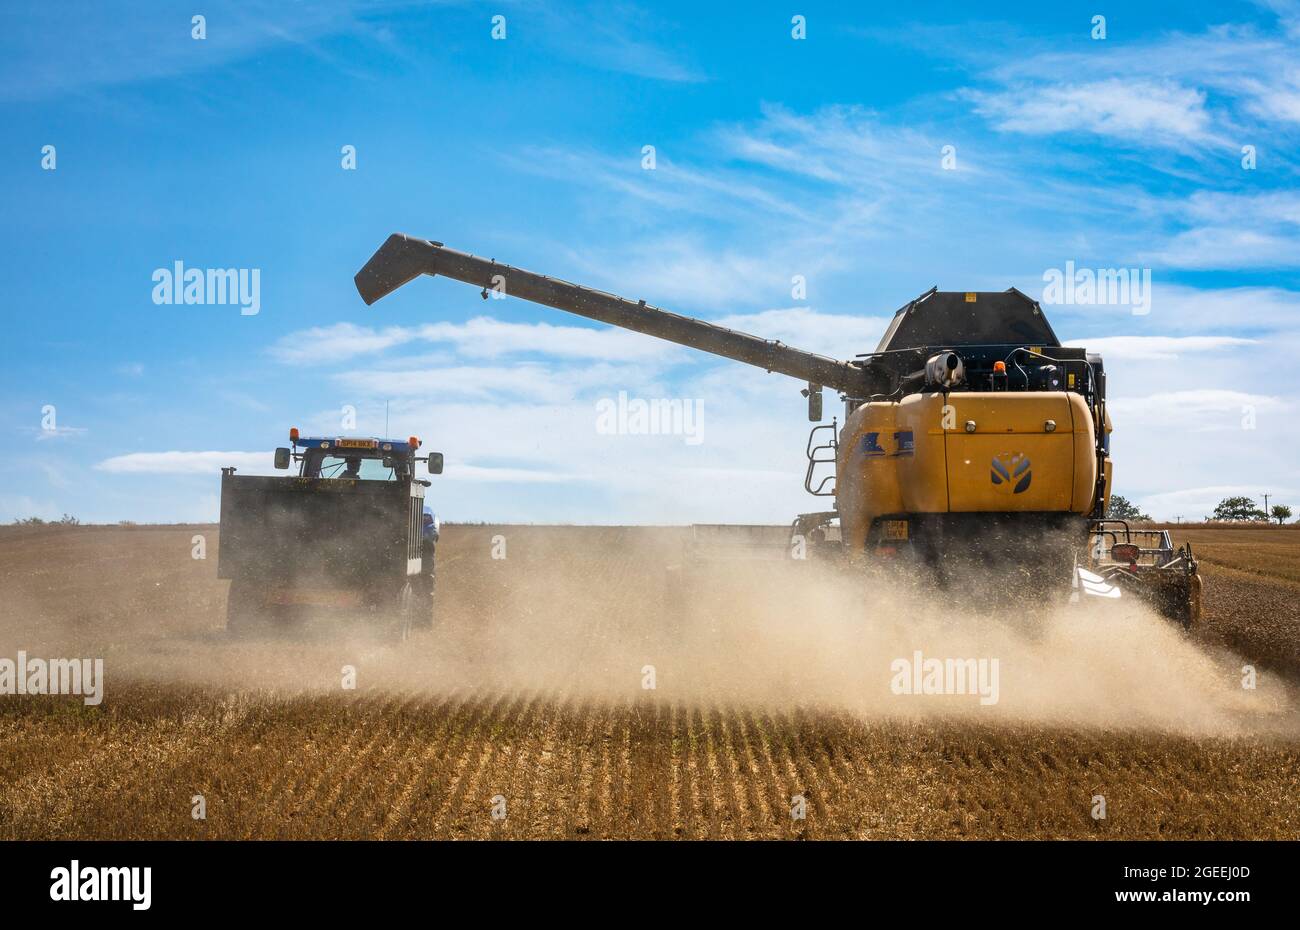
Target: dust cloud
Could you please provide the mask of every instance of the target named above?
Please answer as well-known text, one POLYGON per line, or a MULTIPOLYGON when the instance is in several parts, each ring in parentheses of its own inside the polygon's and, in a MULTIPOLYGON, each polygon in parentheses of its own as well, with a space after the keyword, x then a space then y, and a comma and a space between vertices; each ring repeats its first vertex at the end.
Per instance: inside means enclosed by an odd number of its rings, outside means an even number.
POLYGON ((114 681, 143 681, 282 695, 339 692, 346 665, 355 670, 357 691, 431 696, 539 692, 575 702, 665 701, 708 705, 750 705, 770 710, 815 707, 871 719, 945 718, 997 724, 1145 730, 1226 736, 1300 733, 1294 689, 1287 681, 1261 671, 1255 691, 1242 688, 1243 658, 1210 650, 1135 600, 1075 607, 1042 593, 995 606, 953 590, 935 593, 904 573, 879 577, 792 562, 683 563, 680 529, 538 528, 517 530, 508 559, 493 559, 485 539, 467 537, 441 551, 437 625, 401 644, 373 629, 373 617, 315 617, 290 634, 233 640, 221 629, 220 599, 208 599, 201 617, 122 608, 93 622, 44 610, 40 625, 2 635, 4 649, 54 656, 104 656, 110 702, 114 681), (926 659, 973 670, 961 693, 898 693, 922 682, 926 659))

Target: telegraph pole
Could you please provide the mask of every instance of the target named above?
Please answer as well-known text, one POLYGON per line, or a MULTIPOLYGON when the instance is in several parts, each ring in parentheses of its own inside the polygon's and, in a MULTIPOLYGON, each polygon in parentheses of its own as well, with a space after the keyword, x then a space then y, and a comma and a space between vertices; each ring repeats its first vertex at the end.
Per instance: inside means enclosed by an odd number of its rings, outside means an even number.
POLYGON ((1263 494, 1264 500, 1264 513, 1267 521, 1271 520, 1269 513, 1268 500, 1271 494, 1265 493, 1263 494))

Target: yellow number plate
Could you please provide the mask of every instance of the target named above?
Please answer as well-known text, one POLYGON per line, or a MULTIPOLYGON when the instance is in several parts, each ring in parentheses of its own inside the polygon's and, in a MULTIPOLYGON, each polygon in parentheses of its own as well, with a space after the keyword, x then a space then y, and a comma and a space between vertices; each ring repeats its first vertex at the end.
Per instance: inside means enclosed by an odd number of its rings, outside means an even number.
POLYGON ((887 540, 908 540, 908 521, 886 521, 883 523, 884 537, 887 540))
POLYGON ((343 448, 376 448, 376 442, 372 440, 350 439, 341 439, 337 441, 336 446, 343 448))

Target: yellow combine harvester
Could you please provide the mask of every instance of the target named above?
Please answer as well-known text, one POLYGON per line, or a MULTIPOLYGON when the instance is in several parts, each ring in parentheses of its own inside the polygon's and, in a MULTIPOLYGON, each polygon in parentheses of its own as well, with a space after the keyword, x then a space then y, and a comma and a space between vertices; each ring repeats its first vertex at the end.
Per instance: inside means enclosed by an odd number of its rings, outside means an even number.
POLYGON ((1046 596, 1058 589, 1055 579, 1073 576, 1073 595, 1114 598, 1127 588, 1186 625, 1200 616, 1200 580, 1190 546, 1175 550, 1167 534, 1104 522, 1112 478, 1104 365, 1099 355, 1061 345, 1037 302, 1013 288, 1003 292, 926 292, 898 310, 875 352, 840 361, 451 249, 439 243, 394 233, 354 278, 367 305, 422 274, 441 275, 502 293, 671 341, 806 381, 810 421, 821 422, 823 387, 839 391, 845 419, 812 428, 804 488, 814 495, 835 497, 835 509, 799 516, 792 526, 792 550, 859 563, 899 562, 928 570, 942 586, 968 585, 973 578, 993 579, 996 588, 1024 582, 1046 596))

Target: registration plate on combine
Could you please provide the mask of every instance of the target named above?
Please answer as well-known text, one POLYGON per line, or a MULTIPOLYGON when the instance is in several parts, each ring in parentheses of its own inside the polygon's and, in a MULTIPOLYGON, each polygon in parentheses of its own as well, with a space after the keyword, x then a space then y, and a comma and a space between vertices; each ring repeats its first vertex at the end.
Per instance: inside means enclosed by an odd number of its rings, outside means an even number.
POLYGON ((908 539, 908 522, 904 520, 891 520, 883 522, 883 538, 886 540, 902 540, 904 541, 908 539))
POLYGON ((336 444, 340 448, 374 448, 377 443, 373 440, 351 439, 339 439, 336 444))

